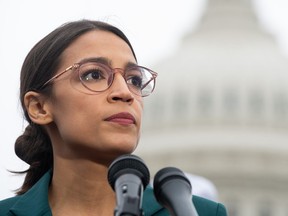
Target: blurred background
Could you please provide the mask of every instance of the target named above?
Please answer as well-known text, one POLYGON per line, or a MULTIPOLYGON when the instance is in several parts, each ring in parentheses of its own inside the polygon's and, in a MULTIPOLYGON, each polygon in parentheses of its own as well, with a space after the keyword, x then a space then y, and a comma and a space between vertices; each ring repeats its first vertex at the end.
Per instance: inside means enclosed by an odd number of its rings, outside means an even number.
POLYGON ((0 113, 2 122, 0 126, 1 135, 0 154, 0 200, 12 196, 14 190, 21 186, 24 177, 11 175, 7 170, 24 170, 28 166, 14 155, 14 142, 25 127, 18 99, 19 73, 24 58, 35 43, 55 28, 67 21, 85 18, 106 21, 119 27, 127 34, 135 49, 140 64, 149 67, 159 73, 155 92, 145 100, 144 122, 142 136, 139 146, 135 153, 145 160, 153 176, 160 169, 167 166, 174 166, 183 170, 191 180, 194 194, 225 203, 230 216, 288 216, 288 80, 288 18, 286 12, 288 8, 288 2, 284 0, 197 0, 155 1, 109 0, 105 1, 56 1, 42 2, 34 0, 22 1, 0 1, 1 14, 0 55, 2 74, 0 89, 1 99, 0 113))

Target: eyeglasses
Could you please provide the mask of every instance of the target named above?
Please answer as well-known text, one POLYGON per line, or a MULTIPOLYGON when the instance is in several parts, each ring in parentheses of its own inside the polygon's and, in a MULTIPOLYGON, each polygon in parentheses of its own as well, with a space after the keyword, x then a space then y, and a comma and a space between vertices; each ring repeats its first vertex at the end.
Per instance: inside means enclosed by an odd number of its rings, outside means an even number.
POLYGON ((79 77, 75 80, 71 79, 72 85, 77 89, 83 92, 89 91, 90 94, 92 92, 97 93, 102 92, 108 89, 112 84, 114 79, 115 73, 119 72, 125 80, 130 91, 136 95, 144 97, 150 95, 153 91, 155 87, 155 80, 158 74, 155 72, 147 68, 141 66, 135 65, 130 66, 124 69, 118 68, 112 68, 106 64, 101 63, 97 61, 90 60, 74 64, 66 69, 62 72, 54 76, 42 85, 41 89, 45 88, 49 84, 53 81, 58 78, 65 73, 71 70, 73 71, 77 71, 79 77))

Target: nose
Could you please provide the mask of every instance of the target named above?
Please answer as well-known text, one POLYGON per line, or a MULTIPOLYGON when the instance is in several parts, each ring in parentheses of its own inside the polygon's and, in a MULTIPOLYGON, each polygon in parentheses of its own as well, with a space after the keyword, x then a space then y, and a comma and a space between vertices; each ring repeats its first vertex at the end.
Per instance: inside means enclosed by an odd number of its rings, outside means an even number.
POLYGON ((121 73, 116 73, 115 72, 113 81, 109 89, 108 101, 111 102, 121 101, 124 102, 131 104, 134 100, 134 96, 131 91, 130 91, 124 78, 121 73))

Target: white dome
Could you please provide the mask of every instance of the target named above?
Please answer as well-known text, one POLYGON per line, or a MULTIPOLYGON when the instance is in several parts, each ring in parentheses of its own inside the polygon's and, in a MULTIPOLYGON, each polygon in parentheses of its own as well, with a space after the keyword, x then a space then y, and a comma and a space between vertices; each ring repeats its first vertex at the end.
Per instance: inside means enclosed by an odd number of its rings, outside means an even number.
POLYGON ((146 102, 146 121, 149 127, 155 124, 155 117, 164 125, 179 120, 183 122, 187 121, 191 124, 196 124, 200 122, 221 124, 225 123, 258 125, 262 127, 287 127, 288 123, 288 60, 281 54, 272 36, 263 31, 256 19, 248 1, 244 0, 232 1, 214 0, 210 4, 197 31, 188 33, 183 39, 182 43, 173 55, 163 60, 152 68, 160 74, 157 79, 155 92, 146 102))
POLYGON ((159 73, 156 83, 155 92, 145 100, 143 134, 137 152, 147 162, 152 174, 161 168, 167 166, 177 166, 187 172, 206 177, 214 183, 219 193, 220 201, 224 202, 230 210, 230 216, 237 215, 253 216, 259 212, 258 206, 267 203, 272 203, 270 211, 276 216, 281 215, 274 212, 282 212, 287 208, 283 200, 287 200, 288 192, 287 184, 288 180, 288 130, 288 62, 281 54, 273 38, 260 28, 249 0, 211 0, 199 26, 197 32, 189 32, 184 38, 178 49, 174 54, 160 62, 152 68, 159 73))

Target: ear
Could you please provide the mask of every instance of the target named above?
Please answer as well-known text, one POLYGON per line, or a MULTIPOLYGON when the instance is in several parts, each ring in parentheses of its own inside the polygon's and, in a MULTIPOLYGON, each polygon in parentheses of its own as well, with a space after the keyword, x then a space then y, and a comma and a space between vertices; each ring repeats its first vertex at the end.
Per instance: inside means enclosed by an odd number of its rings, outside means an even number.
POLYGON ((40 125, 44 125, 49 123, 53 121, 53 120, 49 107, 49 103, 46 97, 39 93, 32 91, 28 91, 24 96, 24 103, 29 116, 32 122, 33 121, 35 123, 40 125))

